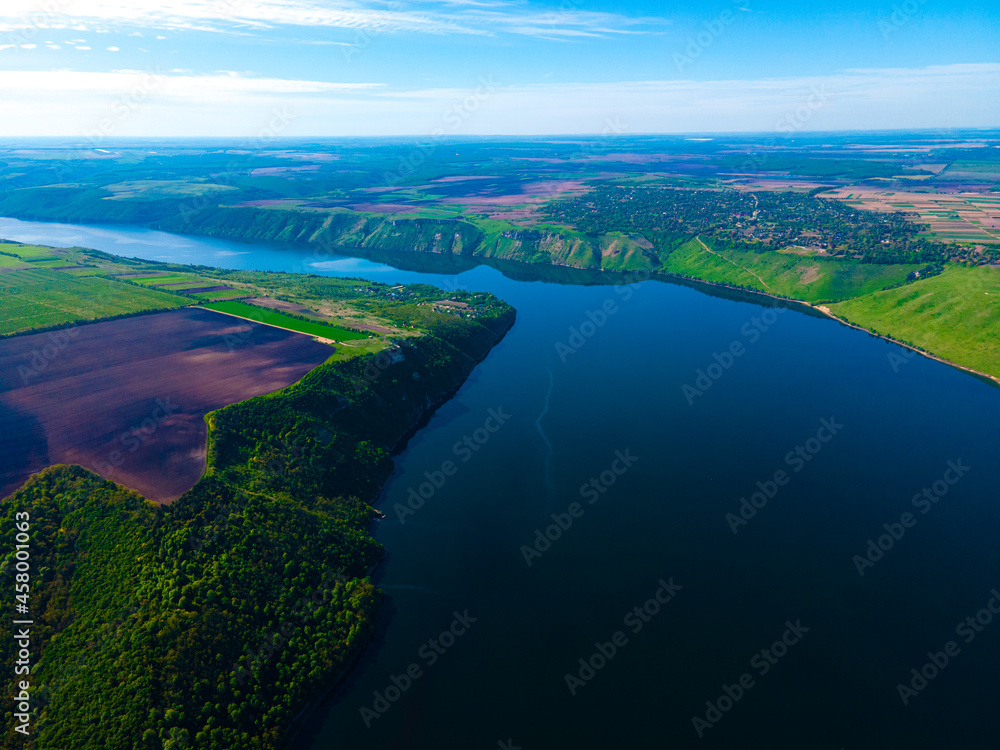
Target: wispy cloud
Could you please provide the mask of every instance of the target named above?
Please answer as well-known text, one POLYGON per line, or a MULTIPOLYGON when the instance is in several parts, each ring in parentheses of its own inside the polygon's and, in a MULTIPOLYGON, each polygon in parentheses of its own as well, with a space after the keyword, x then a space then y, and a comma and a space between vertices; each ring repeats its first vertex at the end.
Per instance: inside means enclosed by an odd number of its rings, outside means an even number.
POLYGON ((372 91, 384 87, 382 83, 346 83, 246 76, 233 71, 221 71, 207 75, 191 75, 180 72, 153 70, 120 70, 109 72, 58 71, 36 71, 0 72, 0 97, 11 99, 27 93, 49 96, 55 94, 74 94, 78 96, 89 96, 100 101, 100 97, 111 97, 131 91, 137 79, 154 78, 159 82, 156 88, 158 96, 189 100, 211 100, 262 95, 296 95, 372 91))
POLYGON ((549 38, 602 37, 631 33, 649 33, 666 24, 663 19, 629 17, 612 13, 587 11, 574 7, 555 10, 535 10, 523 2, 498 2, 491 0, 456 0, 407 2, 392 0, 385 2, 350 0, 174 0, 77 0, 63 3, 57 13, 39 14, 34 0, 4 0, 0 13, 0 30, 24 28, 30 25, 40 28, 82 27, 89 23, 160 30, 234 33, 288 27, 359 29, 377 29, 381 31, 491 36, 502 34, 549 38))
POLYGON ((620 118, 631 133, 762 131, 782 130, 781 123, 819 96, 824 104, 802 127, 811 130, 960 127, 995 127, 1000 125, 1000 63, 984 63, 915 68, 846 70, 826 76, 773 78, 760 80, 668 81, 627 81, 608 83, 491 84, 491 95, 461 120, 461 131, 449 129, 456 110, 466 106, 473 91, 458 87, 402 88, 375 83, 353 83, 256 77, 224 71, 198 76, 185 71, 120 70, 110 73, 33 71, 0 72, 0 94, 7 116, 0 121, 0 135, 76 135, 89 131, 123 97, 128 97, 147 76, 158 75, 156 84, 120 129, 120 135, 243 137, 249 123, 266 122, 274 109, 287 107, 296 114, 294 128, 285 135, 428 135, 438 130, 455 135, 599 133, 609 117, 620 118))

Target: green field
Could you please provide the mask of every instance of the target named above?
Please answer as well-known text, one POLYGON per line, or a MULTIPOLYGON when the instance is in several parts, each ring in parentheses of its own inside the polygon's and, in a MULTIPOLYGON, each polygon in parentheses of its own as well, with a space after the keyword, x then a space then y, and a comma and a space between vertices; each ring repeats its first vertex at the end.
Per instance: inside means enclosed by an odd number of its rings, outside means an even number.
MULTIPOLYGON (((727 249, 711 254, 697 239, 684 244, 669 255, 665 264, 665 271, 718 283, 736 285, 811 302, 839 301, 871 293, 904 281, 910 271, 919 270, 920 265, 898 264, 891 265, 863 264, 855 260, 812 257, 808 258, 791 254, 766 252, 760 253, 727 249)), ((709 242, 708 247, 713 250, 713 243, 709 242)))
POLYGON ((191 281, 193 282, 176 283, 172 283, 168 286, 160 287, 152 287, 163 291, 180 292, 184 292, 189 289, 193 289, 202 288, 206 286, 221 286, 217 283, 213 283, 202 281, 191 281))
POLYGON ((30 266, 22 260, 6 255, 0 255, 0 268, 29 268, 30 266))
POLYGON ((76 277, 102 275, 102 270, 98 268, 88 267, 79 267, 81 268, 67 269, 62 272, 76 277))
POLYGON ((830 306, 834 313, 857 325, 914 345, 963 366, 1000 377, 1000 277, 1000 269, 978 268, 950 265, 943 273, 900 288, 879 292, 830 306))
POLYGON ((27 261, 32 267, 39 268, 54 268, 74 265, 73 261, 65 257, 52 257, 48 258, 32 259, 27 261))
POLYGON ((0 335, 8 335, 47 327, 148 311, 172 309, 186 305, 183 298, 157 291, 144 289, 103 278, 73 276, 60 271, 33 269, 0 273, 0 335))
POLYGON ((26 260, 36 260, 57 258, 58 256, 53 252, 53 248, 47 247, 0 243, 0 249, 5 253, 16 255, 26 260))
POLYGON ((369 334, 349 330, 344 328, 302 320, 271 310, 235 301, 222 301, 200 305, 205 308, 250 319, 259 322, 284 328, 314 336, 339 341, 348 341, 367 338, 369 334))
POLYGON ((205 301, 209 301, 213 299, 228 298, 239 298, 248 296, 249 292, 238 290, 234 290, 230 291, 206 292, 192 294, 191 297, 205 301))
POLYGON ((129 279, 133 282, 145 286, 179 283, 183 282, 192 283, 198 285, 206 285, 213 282, 208 282, 189 275, 179 275, 174 274, 168 275, 129 279))
POLYGON ((1000 173, 1000 162, 992 161, 956 161, 950 165, 949 171, 965 173, 1000 173))

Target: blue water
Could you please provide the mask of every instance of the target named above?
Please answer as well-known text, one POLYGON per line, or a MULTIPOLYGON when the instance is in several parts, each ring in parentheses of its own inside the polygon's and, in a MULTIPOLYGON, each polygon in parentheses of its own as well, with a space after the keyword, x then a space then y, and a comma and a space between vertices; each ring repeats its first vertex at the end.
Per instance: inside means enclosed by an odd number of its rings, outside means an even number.
POLYGON ((1000 619, 987 608, 1000 584, 999 462, 1000 390, 946 365, 919 357, 892 365, 900 348, 827 320, 654 281, 618 287, 516 281, 485 265, 456 275, 415 273, 352 257, 317 257, 306 250, 181 237, 139 229, 39 224, 0 219, 0 237, 41 243, 81 245, 137 257, 240 268, 287 270, 493 291, 518 308, 517 325, 405 449, 378 505, 388 515, 376 532, 390 554, 377 574, 387 598, 376 641, 349 677, 318 709, 295 740, 299 750, 370 748, 525 748, 992 748, 1000 731, 995 675, 1000 664, 1000 619), (899 688, 951 642, 953 656, 903 701, 899 688), (579 660, 612 650, 614 654, 582 681, 579 660), (758 481, 771 496, 740 517, 740 500, 758 492, 758 481), (556 520, 569 528, 548 529, 555 541, 524 554, 556 520), (860 558, 878 538, 887 549, 860 558), (627 614, 647 602, 653 614, 627 614), (726 358, 735 341, 742 356, 726 358))

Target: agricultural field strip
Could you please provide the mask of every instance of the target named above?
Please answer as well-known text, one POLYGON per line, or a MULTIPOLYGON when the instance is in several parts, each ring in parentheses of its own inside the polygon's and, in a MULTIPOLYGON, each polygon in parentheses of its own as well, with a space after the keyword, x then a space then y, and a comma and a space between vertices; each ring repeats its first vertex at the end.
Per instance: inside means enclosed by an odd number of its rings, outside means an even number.
POLYGON ((274 310, 234 301, 202 303, 201 307, 266 325, 327 339, 345 341, 367 338, 368 334, 356 332, 343 327, 302 320, 281 313, 274 310))
POLYGON ((25 270, 13 270, 0 275, 0 336, 44 327, 125 314, 182 307, 186 304, 182 298, 154 290, 137 287, 100 277, 72 275, 62 271, 32 268, 25 270))

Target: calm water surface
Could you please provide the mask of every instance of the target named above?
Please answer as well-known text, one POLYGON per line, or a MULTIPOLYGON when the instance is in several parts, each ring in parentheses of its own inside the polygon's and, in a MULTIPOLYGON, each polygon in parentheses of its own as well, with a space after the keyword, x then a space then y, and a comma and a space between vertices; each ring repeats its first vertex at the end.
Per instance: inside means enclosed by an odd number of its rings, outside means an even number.
POLYGON ((493 291, 519 309, 516 327, 397 458, 397 472, 378 503, 387 515, 376 532, 389 554, 377 577, 387 596, 378 637, 350 678, 317 710, 295 742, 300 750, 352 748, 525 748, 940 748, 995 747, 1000 729, 996 675, 1000 660, 1000 587, 1000 515, 998 511, 1000 391, 962 372, 920 357, 894 367, 888 355, 902 349, 826 320, 656 281, 616 287, 514 281, 485 265, 456 275, 417 273, 353 257, 316 257, 310 251, 170 235, 136 228, 67 226, 0 219, 0 237, 56 245, 79 245, 142 258, 250 269, 299 271, 493 291))

